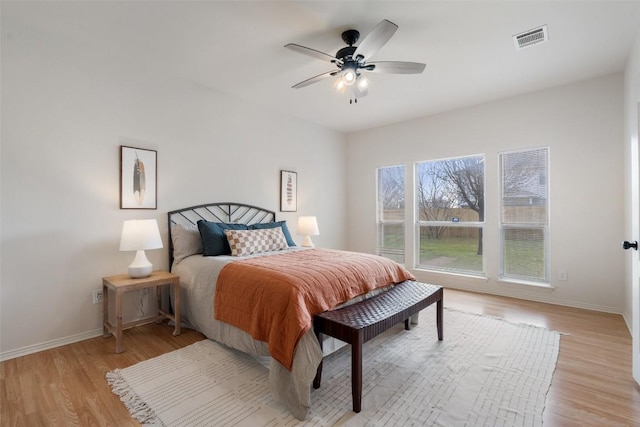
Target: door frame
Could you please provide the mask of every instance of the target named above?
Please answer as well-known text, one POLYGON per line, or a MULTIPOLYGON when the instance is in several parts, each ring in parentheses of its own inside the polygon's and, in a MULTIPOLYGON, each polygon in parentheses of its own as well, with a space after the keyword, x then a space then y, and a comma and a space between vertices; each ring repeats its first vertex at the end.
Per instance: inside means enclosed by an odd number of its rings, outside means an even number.
MULTIPOLYGON (((635 101, 635 112, 628 115, 634 123, 630 123, 628 128, 630 132, 628 141, 629 159, 628 180, 629 190, 627 195, 628 205, 627 210, 629 218, 627 230, 629 234, 625 237, 634 240, 640 240, 640 150, 638 138, 640 131, 640 102, 635 101)), ((640 251, 633 250, 627 259, 627 294, 630 298, 631 319, 626 319, 632 336, 632 374, 635 381, 640 385, 640 251)))

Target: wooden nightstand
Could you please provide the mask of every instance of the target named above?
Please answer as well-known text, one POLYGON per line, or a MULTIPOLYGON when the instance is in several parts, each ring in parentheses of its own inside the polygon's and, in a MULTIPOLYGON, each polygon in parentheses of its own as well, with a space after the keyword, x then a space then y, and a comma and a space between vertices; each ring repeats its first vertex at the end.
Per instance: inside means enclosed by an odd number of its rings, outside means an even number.
POLYGON ((175 324, 173 335, 175 336, 180 334, 180 289, 179 276, 173 274, 165 271, 154 271, 149 277, 134 279, 127 274, 105 277, 103 279, 103 337, 109 337, 112 333, 116 338, 116 353, 120 353, 124 351, 122 347, 122 330, 128 328, 141 324, 166 319, 174 320, 175 324), (155 317, 147 318, 122 324, 122 295, 127 292, 154 287, 155 287, 157 297, 158 313, 155 317), (161 309, 161 297, 160 286, 168 285, 173 287, 174 297, 174 315, 173 315, 161 309), (108 297, 110 288, 115 294, 115 301, 116 321, 115 326, 109 323, 108 297))

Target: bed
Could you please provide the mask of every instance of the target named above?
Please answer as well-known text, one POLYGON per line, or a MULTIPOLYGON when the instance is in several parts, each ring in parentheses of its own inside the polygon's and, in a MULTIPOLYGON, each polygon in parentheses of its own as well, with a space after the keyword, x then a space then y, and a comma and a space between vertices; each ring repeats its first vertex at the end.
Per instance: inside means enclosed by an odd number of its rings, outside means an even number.
MULTIPOLYGON (((276 220, 275 212, 251 205, 224 202, 199 205, 168 212, 170 261, 172 272, 180 276, 181 288, 181 313, 185 326, 194 328, 213 340, 258 357, 272 357, 269 366, 269 380, 273 396, 283 402, 297 419, 304 420, 310 408, 311 385, 323 353, 310 325, 308 317, 328 309, 341 307, 385 291, 395 283, 414 277, 402 267, 384 258, 371 255, 321 249, 299 248, 292 240, 286 222, 276 220), (273 308, 275 315, 267 313, 243 323, 244 316, 255 315, 257 303, 248 296, 251 289, 258 288, 261 295, 269 299, 267 306, 276 305, 281 298, 277 292, 292 294, 283 284, 299 269, 300 281, 286 286, 309 289, 329 287, 316 299, 307 295, 282 302, 283 306, 289 307, 299 300, 310 312, 291 317, 277 315, 279 308, 273 308), (276 245, 277 250, 266 250, 262 245, 255 254, 256 244, 237 243, 247 236, 267 236, 270 245, 276 245), (319 286, 315 277, 308 277, 307 270, 314 270, 330 279, 332 284, 319 286), (355 270, 357 277, 364 271, 364 292, 351 283, 360 280, 350 275, 355 270), (346 268, 333 270, 338 258, 347 260, 346 268), (226 289, 233 289, 241 295, 232 297, 221 292, 226 289), (333 283, 342 283, 347 291, 332 289, 333 283), (379 264, 384 273, 379 277, 373 275, 379 264), (270 280, 264 283, 252 280, 262 280, 263 276, 270 280), (295 338, 294 347, 286 337, 295 338), (257 269, 252 276, 245 272, 257 269), (219 240, 221 230, 226 238, 219 240), (242 313, 249 306, 251 313, 242 313)), ((324 354, 335 350, 336 344, 324 343, 324 354)))

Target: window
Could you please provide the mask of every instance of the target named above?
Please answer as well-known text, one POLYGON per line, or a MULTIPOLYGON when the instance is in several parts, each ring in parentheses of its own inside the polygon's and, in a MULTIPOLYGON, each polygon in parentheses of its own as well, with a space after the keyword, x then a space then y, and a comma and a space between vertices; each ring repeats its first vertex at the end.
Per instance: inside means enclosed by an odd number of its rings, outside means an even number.
POLYGON ((548 244, 549 212, 548 199, 548 148, 539 148, 521 151, 500 153, 501 182, 501 259, 500 274, 501 278, 545 283, 549 283, 548 244))
POLYGON ((404 183, 405 171, 405 167, 401 165, 399 166, 384 167, 377 169, 377 238, 376 253, 400 263, 404 263, 405 245, 405 229, 404 224, 405 202, 405 187, 404 183))
POLYGON ((484 155, 416 163, 416 206, 418 222, 418 239, 419 245, 417 265, 420 268, 458 272, 476 275, 482 275, 484 271, 483 257, 484 193, 484 155))

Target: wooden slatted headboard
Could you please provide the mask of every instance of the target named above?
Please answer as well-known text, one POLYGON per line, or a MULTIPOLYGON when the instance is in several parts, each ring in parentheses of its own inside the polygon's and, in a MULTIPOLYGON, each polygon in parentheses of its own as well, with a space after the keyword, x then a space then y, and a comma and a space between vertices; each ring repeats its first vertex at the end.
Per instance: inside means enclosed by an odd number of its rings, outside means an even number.
POLYGON ((199 220, 214 221, 212 222, 251 224, 266 223, 275 221, 275 212, 270 210, 250 205, 240 203, 224 202, 210 203, 188 207, 168 212, 169 260, 169 267, 173 262, 173 245, 171 233, 171 229, 174 224, 191 225, 195 225, 199 220))

